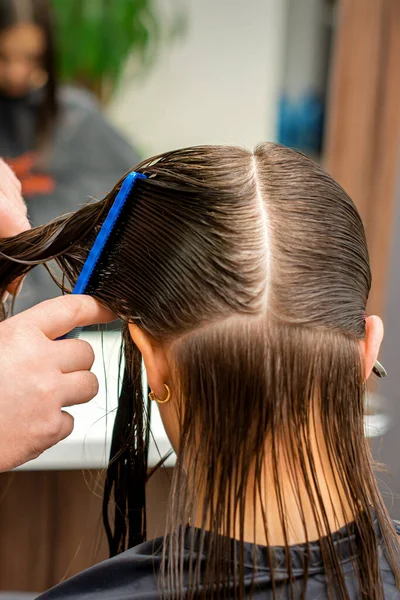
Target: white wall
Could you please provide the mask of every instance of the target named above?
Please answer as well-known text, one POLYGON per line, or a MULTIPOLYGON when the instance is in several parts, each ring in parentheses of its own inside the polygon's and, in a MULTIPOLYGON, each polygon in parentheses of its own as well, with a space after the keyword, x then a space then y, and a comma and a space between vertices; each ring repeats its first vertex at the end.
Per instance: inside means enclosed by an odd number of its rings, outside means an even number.
POLYGON ((109 109, 109 115, 129 138, 135 140, 141 152, 148 155, 184 146, 205 143, 234 143, 252 148, 259 141, 275 139, 277 100, 280 88, 286 41, 286 12, 287 0, 186 0, 188 28, 184 38, 167 47, 150 73, 143 82, 126 76, 109 109))

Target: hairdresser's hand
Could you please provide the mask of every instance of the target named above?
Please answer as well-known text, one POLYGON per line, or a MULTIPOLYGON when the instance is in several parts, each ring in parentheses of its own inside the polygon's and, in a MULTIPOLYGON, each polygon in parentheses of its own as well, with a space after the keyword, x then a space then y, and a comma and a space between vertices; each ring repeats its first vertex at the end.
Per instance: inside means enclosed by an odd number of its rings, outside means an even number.
MULTIPOLYGON (((21 184, 9 166, 0 158, 0 238, 10 237, 29 229, 30 225, 27 218, 27 210, 21 194, 21 184)), ((9 286, 8 292, 15 294, 20 282, 17 281, 9 286)))
POLYGON ((68 436, 73 431, 73 417, 61 408, 89 401, 98 393, 97 377, 89 371, 94 360, 93 350, 87 342, 77 339, 55 340, 75 327, 112 321, 116 317, 89 296, 63 296, 40 304, 0 324, 0 471, 9 470, 39 456, 42 452, 68 436))
POLYGON ((27 218, 27 210, 21 194, 21 184, 9 166, 0 158, 0 238, 5 237, 10 237, 31 228, 27 218))

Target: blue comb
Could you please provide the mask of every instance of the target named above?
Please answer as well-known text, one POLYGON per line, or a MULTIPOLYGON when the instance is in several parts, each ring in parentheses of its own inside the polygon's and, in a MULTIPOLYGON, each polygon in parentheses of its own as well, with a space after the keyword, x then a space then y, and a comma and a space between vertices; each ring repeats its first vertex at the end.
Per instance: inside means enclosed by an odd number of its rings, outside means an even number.
MULTIPOLYGON (((100 230, 88 255, 71 294, 85 294, 91 277, 94 272, 106 244, 119 218, 126 201, 130 194, 134 184, 137 179, 145 179, 147 175, 132 171, 125 178, 110 210, 100 230)), ((82 330, 82 327, 78 327, 57 339, 78 338, 82 330)))

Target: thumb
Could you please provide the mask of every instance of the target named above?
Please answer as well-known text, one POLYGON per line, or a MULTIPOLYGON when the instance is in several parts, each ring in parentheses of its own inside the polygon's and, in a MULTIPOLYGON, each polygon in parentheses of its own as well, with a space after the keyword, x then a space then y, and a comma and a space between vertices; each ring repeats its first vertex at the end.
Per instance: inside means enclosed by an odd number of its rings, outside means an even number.
POLYGON ((44 335, 53 340, 67 333, 77 327, 81 327, 95 324, 111 322, 117 318, 112 312, 103 306, 96 300, 92 297, 85 295, 67 295, 45 301, 9 320, 18 319, 20 326, 33 326, 39 329, 44 335))

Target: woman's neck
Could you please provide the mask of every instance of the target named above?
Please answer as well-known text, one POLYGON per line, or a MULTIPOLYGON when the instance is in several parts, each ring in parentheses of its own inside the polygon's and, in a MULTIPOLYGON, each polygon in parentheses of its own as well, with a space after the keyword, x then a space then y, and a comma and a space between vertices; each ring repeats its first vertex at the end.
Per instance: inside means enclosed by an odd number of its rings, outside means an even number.
MULTIPOLYGON (((275 546, 292 545, 314 540, 339 529, 354 519, 354 511, 348 502, 338 473, 330 459, 321 428, 318 424, 309 439, 312 459, 312 468, 309 460, 306 469, 308 482, 301 476, 300 462, 292 457, 287 457, 287 452, 280 452, 275 470, 270 451, 266 450, 260 485, 256 484, 253 472, 249 477, 246 494, 243 527, 243 536, 245 541, 265 545, 275 546), (262 490, 263 498, 259 493, 254 490, 262 490), (265 530, 266 523, 268 534, 268 540, 265 530), (283 526, 281 512, 285 521, 283 526)), ((235 518, 235 525, 230 532, 220 531, 225 535, 239 539, 241 530, 239 518, 235 518)), ((197 506, 196 526, 201 527, 202 501, 197 506)), ((205 498, 201 489, 196 498, 205 498)))

